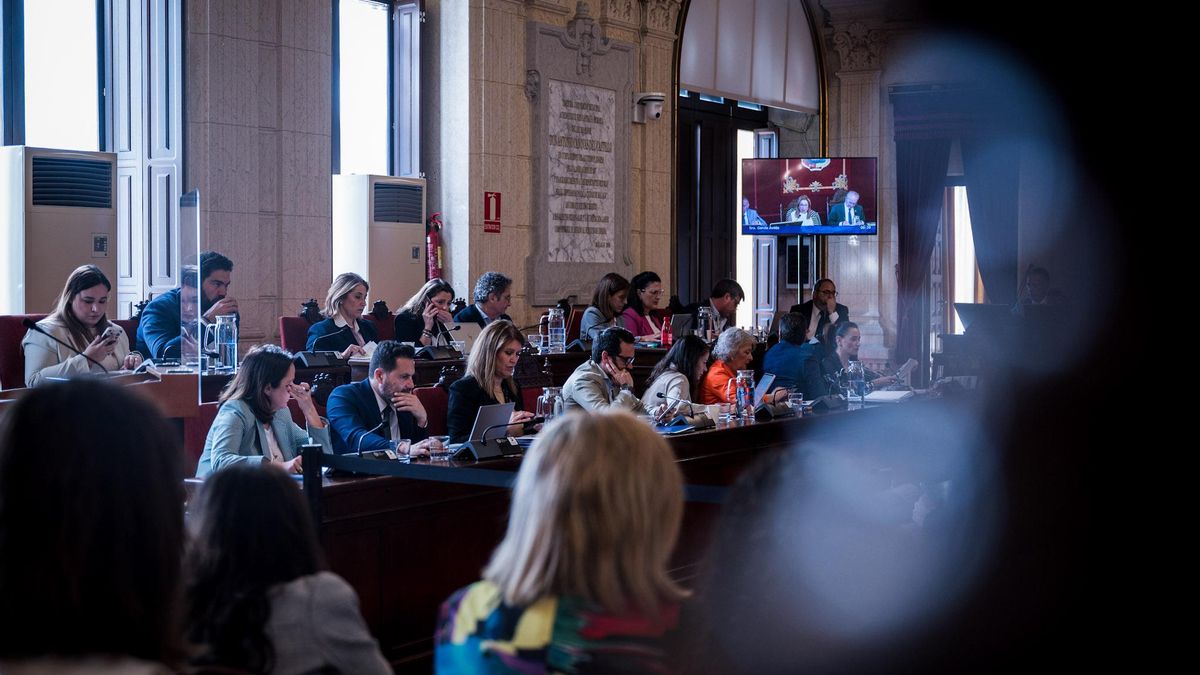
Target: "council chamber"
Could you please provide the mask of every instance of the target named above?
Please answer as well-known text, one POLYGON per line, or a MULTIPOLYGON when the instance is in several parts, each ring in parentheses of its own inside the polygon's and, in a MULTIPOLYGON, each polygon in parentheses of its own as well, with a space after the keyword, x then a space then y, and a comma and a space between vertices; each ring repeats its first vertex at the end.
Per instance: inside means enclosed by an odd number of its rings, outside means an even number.
POLYGON ((855 672, 1069 667, 1103 660, 1094 642, 1116 611, 1097 524, 1111 521, 1102 417, 1125 374, 1108 308, 1136 308, 1119 219, 1089 120, 1094 55, 1054 50, 1052 28, 1010 16, 970 17, 952 3, 815 0, 545 0, 71 1, 3 3, 3 147, 0 151, 3 271, 0 275, 0 670, 19 672, 855 672))

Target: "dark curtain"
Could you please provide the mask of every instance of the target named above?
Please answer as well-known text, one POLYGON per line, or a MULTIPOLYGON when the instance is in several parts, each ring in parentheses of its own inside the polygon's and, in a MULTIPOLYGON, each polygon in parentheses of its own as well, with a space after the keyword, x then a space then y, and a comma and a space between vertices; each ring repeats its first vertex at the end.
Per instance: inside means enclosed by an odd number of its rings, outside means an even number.
POLYGON ((897 205, 899 260, 898 280, 899 306, 896 355, 900 363, 912 357, 922 364, 918 371, 923 382, 928 371, 928 353, 924 346, 928 317, 923 310, 922 294, 926 292, 931 258, 941 214, 951 141, 946 138, 923 138, 900 140, 896 142, 897 158, 897 205))
POLYGON ((1019 144, 1014 140, 987 140, 964 138, 961 142, 963 165, 976 256, 988 303, 1011 304, 1017 300, 1017 249, 1019 144))

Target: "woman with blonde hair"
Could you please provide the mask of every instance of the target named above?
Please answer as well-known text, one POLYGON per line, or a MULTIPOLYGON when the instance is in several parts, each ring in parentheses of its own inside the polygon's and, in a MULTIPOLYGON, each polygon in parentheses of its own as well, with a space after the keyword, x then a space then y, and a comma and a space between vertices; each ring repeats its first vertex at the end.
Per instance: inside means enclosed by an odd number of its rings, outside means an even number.
POLYGON ((342 359, 365 355, 366 343, 379 341, 373 322, 361 319, 366 306, 370 284, 361 276, 350 272, 338 275, 329 289, 322 312, 326 319, 310 326, 307 336, 306 351, 336 351, 342 359))
POLYGON ((451 338, 444 324, 453 322, 453 317, 449 310, 454 294, 453 287, 443 279, 435 278, 428 281, 397 311, 394 323, 394 339, 401 342, 410 342, 416 345, 448 345, 451 338))
POLYGON ((521 332, 508 320, 496 320, 483 329, 476 340, 468 359, 466 375, 450 386, 447 416, 447 429, 451 442, 466 442, 480 406, 511 402, 516 404, 510 420, 515 426, 509 428, 511 435, 522 435, 521 425, 533 417, 531 412, 524 411, 520 391, 514 381, 513 376, 525 339, 521 332))
POLYGON ((74 353, 45 334, 30 329, 22 340, 22 348, 25 354, 25 383, 32 388, 50 377, 62 378, 81 374, 134 368, 142 362, 142 354, 130 350, 128 337, 122 328, 108 320, 106 312, 111 283, 103 272, 95 265, 84 265, 75 269, 69 276, 59 297, 54 312, 36 324, 39 328, 61 341, 76 347, 84 356, 74 353))
POLYGON ((435 661, 438 672, 667 672, 664 636, 677 625, 680 602, 688 593, 671 580, 667 568, 680 526, 683 504, 681 474, 665 441, 628 412, 613 410, 563 416, 545 428, 526 455, 516 479, 507 531, 479 581, 453 594, 442 607, 435 639, 435 661))

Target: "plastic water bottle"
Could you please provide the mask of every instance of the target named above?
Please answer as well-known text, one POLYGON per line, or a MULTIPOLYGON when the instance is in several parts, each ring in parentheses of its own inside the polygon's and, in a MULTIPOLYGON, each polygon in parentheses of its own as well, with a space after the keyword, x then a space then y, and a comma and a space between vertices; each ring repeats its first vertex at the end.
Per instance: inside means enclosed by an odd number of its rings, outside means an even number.
POLYGON ((566 345, 566 328, 562 308, 551 308, 549 311, 549 317, 547 322, 550 347, 549 349, 551 353, 564 353, 566 345))

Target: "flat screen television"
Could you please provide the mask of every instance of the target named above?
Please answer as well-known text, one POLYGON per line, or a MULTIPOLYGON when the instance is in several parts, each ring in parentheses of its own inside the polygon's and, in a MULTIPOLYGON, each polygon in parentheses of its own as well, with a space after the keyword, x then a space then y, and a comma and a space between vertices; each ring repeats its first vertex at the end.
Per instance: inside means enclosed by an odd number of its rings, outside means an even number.
POLYGON ((877 191, 877 157, 837 157, 831 158, 742 159, 742 184, 741 233, 749 235, 877 235, 878 202, 877 191))

